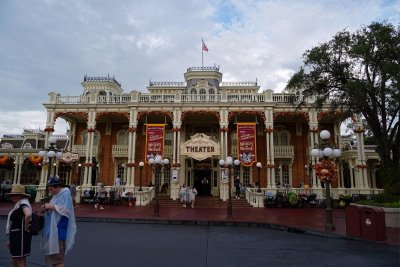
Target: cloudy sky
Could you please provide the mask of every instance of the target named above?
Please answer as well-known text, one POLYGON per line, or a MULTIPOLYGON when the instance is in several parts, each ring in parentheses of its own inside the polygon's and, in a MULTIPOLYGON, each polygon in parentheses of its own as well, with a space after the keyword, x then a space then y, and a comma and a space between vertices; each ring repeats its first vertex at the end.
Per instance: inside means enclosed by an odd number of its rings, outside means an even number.
MULTIPOLYGON (((0 138, 5 134, 22 132, 24 128, 44 129, 46 114, 42 104, 48 100, 48 93, 52 91, 65 95, 77 96, 82 93, 81 83, 84 75, 97 76, 115 75, 125 92, 137 90, 146 92, 149 79, 153 81, 184 81, 183 74, 188 67, 201 65, 201 39, 203 38, 210 51, 204 54, 204 66, 219 65, 225 81, 258 81, 262 90, 272 89, 276 92, 282 91, 291 75, 300 67, 304 51, 330 39, 335 33, 346 28, 353 31, 372 22, 389 22, 397 25, 400 21, 400 1, 384 0, 285 0, 167 0, 0 0, 0 138)), ((56 124, 56 133, 65 133, 66 125, 58 120, 56 124)))

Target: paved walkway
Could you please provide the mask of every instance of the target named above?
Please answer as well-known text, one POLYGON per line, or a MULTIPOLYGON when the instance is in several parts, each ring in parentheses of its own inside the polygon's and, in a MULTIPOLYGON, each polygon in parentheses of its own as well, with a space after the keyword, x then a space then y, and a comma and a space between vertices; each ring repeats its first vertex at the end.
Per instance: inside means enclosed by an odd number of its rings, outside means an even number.
MULTIPOLYGON (((127 222, 134 223, 180 224, 219 225, 236 225, 258 227, 263 227, 293 232, 337 238, 346 238, 346 221, 344 209, 333 209, 333 223, 336 227, 336 231, 325 231, 324 226, 326 218, 326 213, 324 209, 312 208, 293 209, 283 208, 233 208, 233 219, 227 220, 227 210, 223 208, 160 208, 160 217, 154 216, 154 210, 152 206, 144 207, 139 207, 115 206, 105 205, 105 210, 96 210, 93 205, 85 204, 81 204, 76 207, 75 212, 77 219, 81 221, 127 222)), ((387 240, 379 243, 385 243, 400 246, 400 228, 386 228, 387 240)), ((0 203, 0 216, 5 217, 11 209, 13 205, 12 203, 0 203)), ((39 202, 33 205, 34 211, 40 211, 41 209, 39 202)))

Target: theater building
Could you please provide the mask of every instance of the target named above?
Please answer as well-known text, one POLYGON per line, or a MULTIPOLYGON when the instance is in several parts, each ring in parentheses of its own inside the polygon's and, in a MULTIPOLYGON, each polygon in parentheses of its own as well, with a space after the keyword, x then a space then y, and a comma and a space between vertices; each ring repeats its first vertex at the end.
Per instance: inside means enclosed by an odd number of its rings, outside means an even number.
POLYGON ((306 186, 322 194, 323 186, 315 174, 313 167, 316 161, 309 152, 315 145, 321 143, 319 132, 327 129, 331 134, 329 142, 338 146, 342 151, 341 157, 335 161, 340 175, 332 184, 335 194, 353 191, 370 193, 379 187, 375 174, 376 169, 379 165, 379 158, 373 148, 363 146, 363 127, 357 117, 353 118, 357 146, 340 137, 340 128, 343 118, 340 113, 331 113, 328 102, 321 111, 312 108, 313 99, 307 99, 307 105, 299 110, 289 101, 294 95, 274 92, 270 89, 260 88, 256 81, 231 82, 223 80, 223 74, 218 67, 190 67, 184 74, 184 82, 149 82, 146 93, 137 91, 125 92, 114 77, 93 77, 85 76, 82 83, 83 91, 80 96, 63 96, 55 92, 49 93, 49 100, 44 105, 47 111, 47 121, 44 131, 25 132, 20 136, 3 136, 0 145, 0 177, 4 179, 11 178, 14 183, 31 183, 35 180, 39 181, 39 189, 44 188, 49 168, 46 159, 38 157, 38 151, 50 147, 49 138, 53 133, 56 120, 62 118, 70 125, 66 136, 58 136, 56 147, 63 150, 64 157, 53 162, 51 172, 58 175, 68 184, 72 182, 81 186, 82 190, 102 183, 111 187, 116 176, 120 176, 127 190, 136 192, 139 186, 143 186, 145 192, 152 190, 154 184, 168 184, 168 193, 173 199, 177 199, 179 187, 184 184, 200 187, 204 177, 208 182, 208 187, 201 192, 226 200, 228 187, 226 171, 219 166, 219 160, 230 156, 241 161, 239 166, 233 165, 230 169, 230 177, 240 177, 240 182, 252 192, 252 188, 257 187, 259 182, 263 192, 281 187, 300 189, 306 186), (158 155, 169 160, 169 164, 156 172, 147 162, 158 155), (30 177, 24 174, 24 164, 36 166, 30 177), (139 168, 139 162, 145 162, 143 168, 139 168))

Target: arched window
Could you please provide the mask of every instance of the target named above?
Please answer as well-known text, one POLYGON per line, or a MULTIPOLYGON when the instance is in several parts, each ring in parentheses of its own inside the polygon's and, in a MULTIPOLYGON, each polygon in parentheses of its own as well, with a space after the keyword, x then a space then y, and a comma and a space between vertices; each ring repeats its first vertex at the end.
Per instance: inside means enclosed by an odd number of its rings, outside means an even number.
POLYGON ((274 146, 288 146, 290 143, 290 133, 287 131, 285 130, 281 130, 283 131, 275 132, 274 135, 274 146))
POLYGON ((199 92, 200 96, 200 100, 203 101, 207 100, 206 99, 207 92, 206 89, 202 88, 201 88, 199 92))
POLYGON ((231 135, 231 150, 233 155, 237 155, 238 154, 237 145, 237 132, 235 131, 233 131, 231 135))
POLYGON ((197 94, 197 92, 195 88, 193 88, 190 90, 190 94, 195 95, 197 94))
POLYGON ((32 149, 32 145, 29 143, 25 143, 23 147, 25 149, 32 149))
MULTIPOLYGON (((94 136, 93 145, 99 145, 101 136, 100 135, 99 131, 96 130, 94 133, 94 136)), ((86 130, 83 134, 82 139, 82 145, 87 145, 87 139, 88 133, 86 130)))
POLYGON ((126 130, 120 130, 117 135, 117 144, 120 145, 127 145, 128 143, 128 135, 126 130))

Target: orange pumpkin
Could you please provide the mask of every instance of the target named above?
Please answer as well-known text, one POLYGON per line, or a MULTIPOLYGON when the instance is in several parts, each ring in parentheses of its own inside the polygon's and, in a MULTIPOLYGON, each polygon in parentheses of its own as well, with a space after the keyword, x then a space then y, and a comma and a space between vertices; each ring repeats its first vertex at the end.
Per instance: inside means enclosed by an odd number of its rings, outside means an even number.
POLYGON ((32 164, 36 165, 42 162, 43 160, 43 158, 39 156, 30 156, 29 159, 32 163, 32 164))
POLYGON ((2 165, 6 163, 8 161, 9 157, 7 156, 0 156, 0 165, 2 165))

